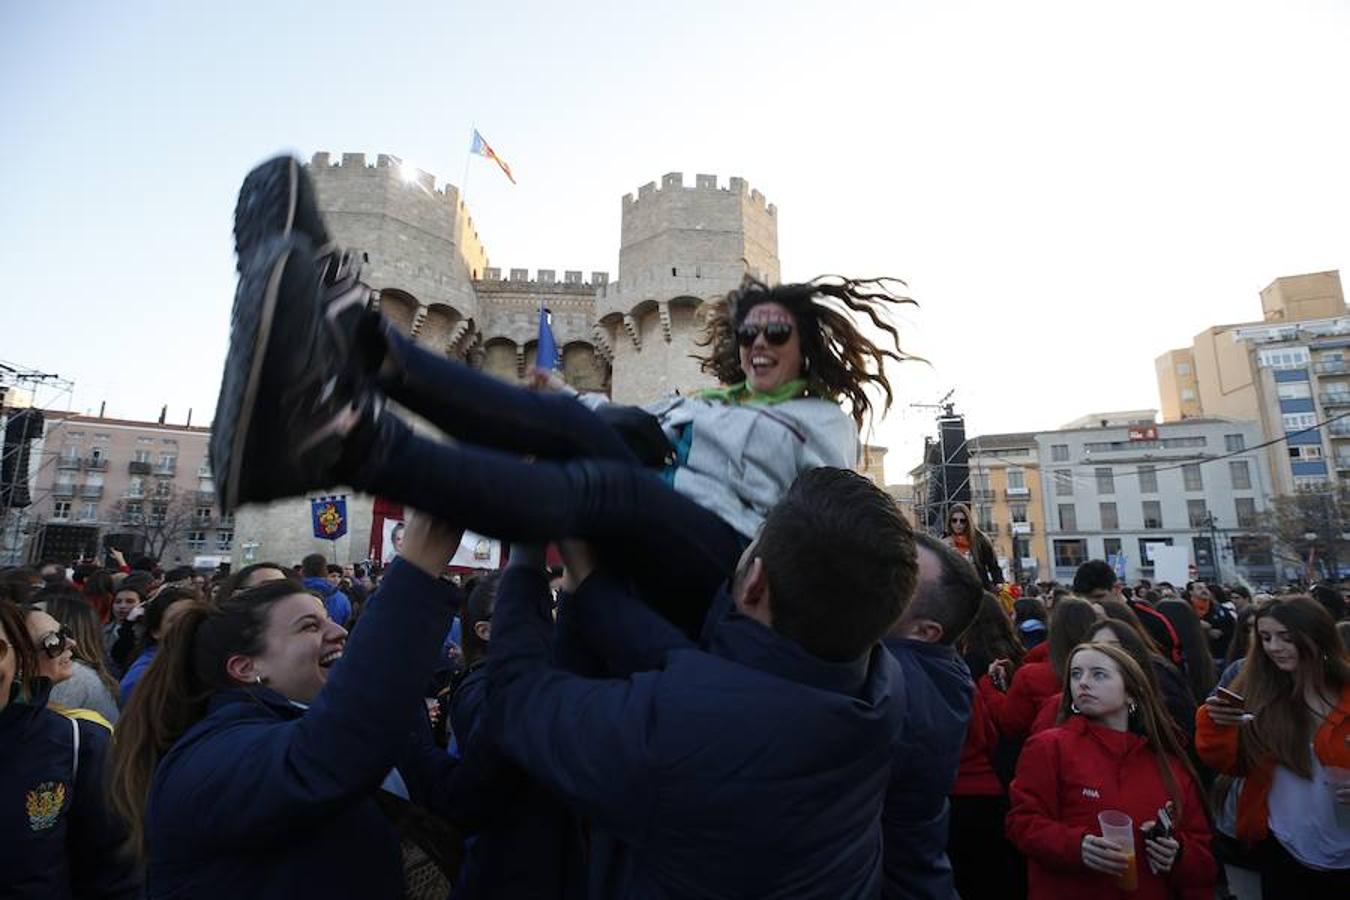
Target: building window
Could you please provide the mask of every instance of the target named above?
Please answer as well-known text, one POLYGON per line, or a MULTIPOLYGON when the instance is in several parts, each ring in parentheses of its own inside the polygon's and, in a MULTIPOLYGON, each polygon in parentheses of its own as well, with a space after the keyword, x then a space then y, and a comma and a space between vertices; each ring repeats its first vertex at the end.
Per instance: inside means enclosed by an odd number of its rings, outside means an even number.
POLYGON ((1182 471, 1185 491, 1198 491, 1203 490, 1203 481, 1200 464, 1195 463, 1182 465, 1182 471))
POLYGON ((1291 459, 1298 460, 1313 460, 1322 458, 1322 448, 1317 446, 1292 446, 1288 448, 1288 455, 1291 459))
POLYGON ((1075 568, 1083 563, 1087 557, 1087 551, 1086 540, 1078 539, 1074 540, 1053 540, 1054 566, 1064 568, 1075 568))
POLYGON ((1190 388, 1183 388, 1180 393, 1181 399, 1184 401, 1194 401, 1196 398, 1196 392, 1190 388))
POLYGON ((1122 549, 1122 541, 1118 538, 1107 538, 1103 540, 1103 555, 1109 561, 1114 557, 1120 556, 1122 549))
POLYGON ((1225 436, 1225 450, 1228 452, 1237 452, 1245 449, 1245 437, 1241 434, 1229 434, 1225 436))
POLYGON ((1237 526, 1241 528, 1253 528, 1258 526, 1255 498, 1235 498, 1235 507, 1237 526))
POLYGON ((142 521, 143 515, 143 508, 142 503, 138 501, 125 503, 123 510, 122 521, 128 524, 138 524, 142 521))
POLYGON ((1310 399, 1312 395, 1311 387, 1308 381, 1298 381, 1296 382, 1284 382, 1277 384, 1277 398, 1283 400, 1310 399))
POLYGON ((1051 458, 1052 462, 1067 462, 1069 459, 1069 454, 1068 445, 1062 444, 1051 445, 1051 458))
POLYGON ((1309 363, 1310 355, 1306 347, 1261 350, 1258 355, 1259 364, 1264 368, 1281 369, 1290 369, 1305 368, 1309 363))
POLYGON ((1188 437, 1165 438, 1161 441, 1164 449, 1177 449, 1203 447, 1207 446, 1207 438, 1203 436, 1190 436, 1188 437))
POLYGON ((196 551, 200 551, 204 549, 206 540, 204 531, 189 531, 187 535, 186 545, 189 550, 196 551))
POLYGON ((1194 528, 1206 526, 1207 512, 1206 502, 1203 499, 1199 500, 1187 500, 1187 514, 1190 527, 1194 528))
POLYGON ((1017 467, 1009 467, 1007 470, 1007 484, 1009 489, 1014 489, 1018 490, 1025 489, 1025 476, 1024 469, 1017 467))
POLYGON ((1108 531, 1114 531, 1119 529, 1118 511, 1116 503, 1112 502, 1106 502, 1099 505, 1101 525, 1101 530, 1108 531))
POLYGON ((1027 515, 1027 503, 1011 503, 1010 510, 1011 522, 1020 524, 1028 522, 1027 515))
POLYGON ((1231 540, 1235 563, 1241 567, 1274 566, 1271 537, 1263 536, 1234 536, 1231 540))
POLYGON ((1144 526, 1145 529, 1161 529, 1163 525, 1160 501, 1143 501, 1142 506, 1142 511, 1144 526))
POLYGON ((1317 423, 1317 418, 1315 413, 1290 413, 1282 415, 1282 422, 1286 431, 1299 431, 1314 427, 1317 423))
POLYGON ((1191 374, 1191 364, 1184 362, 1176 364, 1176 373, 1181 376, 1187 376, 1191 374))
POLYGON ((160 480, 155 484, 154 495, 157 497, 164 498, 169 496, 171 492, 171 483, 165 480, 160 480))
POLYGON ((1245 490, 1251 488, 1250 468, 1247 461, 1230 461, 1229 466, 1231 483, 1231 487, 1235 490, 1245 490))
POLYGON ((211 518, 212 507, 208 506, 196 506, 194 513, 194 517, 198 519, 205 520, 211 518))
POLYGON ((94 502, 83 502, 80 514, 80 521, 91 522, 97 520, 97 504, 94 502))
POLYGON ((167 504, 160 502, 153 502, 151 507, 150 520, 150 524, 157 526, 162 526, 165 522, 167 514, 167 504))
POLYGON ((1139 488, 1141 493, 1157 493, 1158 489, 1156 467, 1152 465, 1142 465, 1138 467, 1138 476, 1139 488))
POLYGON ((1068 469, 1054 469, 1055 491, 1056 496, 1072 496, 1074 492, 1073 488, 1072 471, 1068 469))
POLYGON ((1072 504, 1058 504, 1058 515, 1059 527, 1061 531, 1077 531, 1076 512, 1076 507, 1072 504))
POLYGON ((148 464, 151 460, 151 451, 144 449, 138 449, 133 452, 133 461, 135 462, 148 464))
POLYGON ((65 521, 70 519, 71 503, 67 501, 55 501, 52 519, 60 521, 65 521))
POLYGON ((1099 467, 1094 470, 1098 494, 1114 494, 1114 480, 1112 468, 1106 467, 1099 467))
POLYGON ((172 474, 176 473, 177 453, 161 453, 157 472, 163 474, 172 474))
POLYGON ((977 527, 982 531, 988 533, 992 532, 994 527, 994 523, 991 506, 983 504, 978 504, 976 508, 977 527))
POLYGON ((217 542, 216 546, 218 551, 227 552, 232 549, 233 531, 217 531, 217 542))
POLYGON ((1173 538, 1139 538, 1139 553, 1140 565, 1144 567, 1152 568, 1154 564, 1153 555, 1153 548, 1157 546, 1172 546, 1173 542, 1173 538))

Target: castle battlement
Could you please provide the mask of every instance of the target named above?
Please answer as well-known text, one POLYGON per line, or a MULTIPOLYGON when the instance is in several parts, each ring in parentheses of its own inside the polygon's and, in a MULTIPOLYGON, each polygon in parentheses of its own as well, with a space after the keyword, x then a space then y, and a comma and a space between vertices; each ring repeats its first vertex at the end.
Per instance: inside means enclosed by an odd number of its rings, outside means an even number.
POLYGON ((635 200, 633 193, 624 194, 623 206, 625 213, 642 203, 662 202, 671 192, 682 192, 712 194, 725 194, 747 197, 750 204, 764 210, 771 216, 776 216, 776 205, 769 203, 760 191, 751 189, 744 178, 734 176, 729 178, 727 187, 720 188, 716 174, 695 174, 695 185, 688 187, 684 186, 684 173, 672 172, 663 175, 659 188, 655 181, 640 186, 635 200))
POLYGON ((535 277, 531 278, 530 270, 521 268, 509 268, 507 277, 503 278, 501 269, 497 267, 488 267, 483 270, 483 276, 475 281, 475 286, 503 290, 531 290, 541 288, 571 289, 589 294, 597 288, 609 284, 609 272, 592 271, 588 281, 581 270, 565 270, 561 281, 555 269, 540 269, 535 272, 535 277))
POLYGON ((418 186, 427 193, 458 204, 459 190, 447 182, 438 189, 435 175, 404 164, 399 157, 389 154, 378 154, 374 165, 369 162, 366 153, 342 153, 336 161, 330 152, 322 151, 313 154, 309 166, 314 169, 342 169, 354 173, 364 173, 369 176, 387 180, 398 180, 410 186, 418 186))

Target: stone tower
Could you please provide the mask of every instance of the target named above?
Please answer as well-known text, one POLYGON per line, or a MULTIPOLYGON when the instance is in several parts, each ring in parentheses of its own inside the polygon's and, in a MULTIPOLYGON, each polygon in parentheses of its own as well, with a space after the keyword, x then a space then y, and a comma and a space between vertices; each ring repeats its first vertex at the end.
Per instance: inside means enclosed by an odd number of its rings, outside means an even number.
POLYGON ((623 198, 618 281, 597 291, 595 307, 599 335, 611 362, 611 394, 617 402, 642 403, 676 390, 709 386, 713 383, 692 358, 700 305, 737 287, 747 272, 772 284, 779 281, 776 208, 741 178, 730 178, 728 188, 719 188, 716 175, 698 174, 693 187, 684 187, 682 173, 665 174, 659 189, 654 181, 639 188, 636 200, 630 193, 623 198))
MULTIPOLYGON (((772 284, 779 280, 776 208, 742 179, 733 177, 723 189, 714 175, 696 175, 694 187, 685 187, 681 173, 671 173, 623 198, 618 281, 610 282, 607 272, 558 271, 493 268, 455 185, 436 186, 434 175, 403 166, 399 158, 381 153, 372 166, 364 154, 316 153, 308 167, 321 211, 337 243, 366 251, 365 281, 381 292, 381 311, 421 345, 508 380, 520 380, 534 360, 540 306, 549 308, 566 380, 582 390, 608 391, 617 402, 644 404, 670 392, 714 385, 693 359, 701 305, 734 289, 747 271, 772 284)), ((348 494, 349 534, 335 547, 311 537, 308 504, 302 499, 242 509, 237 514, 235 564, 266 560, 289 564, 314 551, 344 562, 365 559, 373 515, 373 498, 348 494)))

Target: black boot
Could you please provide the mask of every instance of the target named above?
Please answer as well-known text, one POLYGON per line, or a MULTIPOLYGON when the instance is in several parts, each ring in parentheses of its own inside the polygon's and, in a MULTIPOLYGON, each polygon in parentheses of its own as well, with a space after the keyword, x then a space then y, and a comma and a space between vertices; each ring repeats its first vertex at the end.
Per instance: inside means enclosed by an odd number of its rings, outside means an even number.
POLYGON ((289 156, 280 156, 261 164, 251 171, 242 184, 236 206, 234 229, 238 271, 242 274, 246 269, 255 251, 270 239, 298 232, 307 238, 317 253, 326 254, 330 249, 330 237, 316 206, 313 185, 299 161, 289 156))
POLYGON ((211 461, 222 511, 228 512, 243 504, 300 495, 310 490, 345 483, 375 442, 384 397, 356 372, 323 315, 328 298, 313 261, 313 247, 304 236, 296 233, 262 242, 239 280, 234 306, 230 342, 211 437, 211 461))

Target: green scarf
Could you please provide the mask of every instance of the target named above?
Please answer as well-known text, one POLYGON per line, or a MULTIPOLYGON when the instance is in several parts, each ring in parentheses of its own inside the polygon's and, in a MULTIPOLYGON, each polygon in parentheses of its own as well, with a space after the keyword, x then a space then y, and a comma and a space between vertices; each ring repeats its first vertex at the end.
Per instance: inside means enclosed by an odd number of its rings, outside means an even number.
POLYGON ((699 398, 729 405, 774 405, 803 396, 808 386, 807 379, 799 378, 785 383, 773 391, 761 393, 753 391, 745 381, 725 388, 705 389, 699 393, 699 398))

